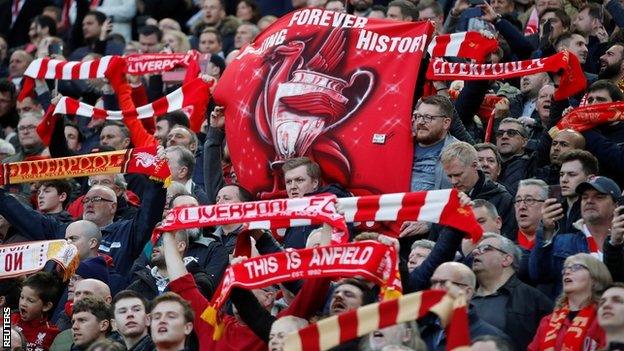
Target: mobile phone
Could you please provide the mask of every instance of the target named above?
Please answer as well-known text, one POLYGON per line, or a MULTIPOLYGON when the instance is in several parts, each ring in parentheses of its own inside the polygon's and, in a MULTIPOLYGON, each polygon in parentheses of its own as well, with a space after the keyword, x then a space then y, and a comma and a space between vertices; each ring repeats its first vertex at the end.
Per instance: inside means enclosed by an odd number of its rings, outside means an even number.
POLYGON ((469 0, 469 4, 474 7, 481 5, 483 5, 485 2, 485 0, 469 0))
POLYGON ((548 198, 554 198, 558 200, 560 200, 562 195, 561 194, 561 186, 559 185, 550 185, 548 188, 548 198))
MULTIPOLYGON (((617 207, 624 206, 624 196, 620 196, 617 202, 617 207)), ((624 214, 624 210, 620 210, 618 214, 619 215, 620 215, 624 214)))
POLYGON ((50 56, 53 55, 62 55, 63 53, 63 47, 61 43, 59 42, 55 43, 53 43, 48 46, 48 53, 50 56))

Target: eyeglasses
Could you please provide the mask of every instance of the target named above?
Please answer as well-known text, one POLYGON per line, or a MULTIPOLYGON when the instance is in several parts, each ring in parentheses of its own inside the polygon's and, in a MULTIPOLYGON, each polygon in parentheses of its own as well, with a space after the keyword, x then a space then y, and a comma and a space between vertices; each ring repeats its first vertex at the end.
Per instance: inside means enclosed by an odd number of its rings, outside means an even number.
POLYGON ((23 126, 18 126, 18 131, 22 132, 25 131, 29 131, 33 130, 37 128, 37 126, 33 125, 21 125, 23 126))
POLYGON ((94 203, 103 202, 115 202, 112 200, 106 199, 100 196, 96 196, 91 198, 85 197, 81 200, 82 204, 87 204, 90 202, 94 203))
POLYGON ((583 264, 577 263, 566 266, 565 265, 562 269, 562 275, 565 275, 566 271, 575 272, 580 271, 578 270, 584 269, 588 270, 588 267, 583 264))
POLYGON ((503 254, 507 255, 510 254, 501 249, 495 247, 489 244, 486 244, 478 246, 472 251, 472 255, 477 255, 475 254, 481 255, 487 252, 492 251, 497 251, 503 254))
POLYGON ((520 136, 524 137, 524 134, 521 132, 517 130, 513 129, 506 129, 508 130, 502 129, 498 129, 496 132, 496 137, 502 137, 505 133, 510 137, 520 136))
POLYGON ((419 121, 417 120, 421 119, 426 123, 430 123, 435 118, 448 118, 447 116, 443 115, 431 115, 414 113, 413 112, 412 117, 414 121, 419 121))
POLYGON ((468 287, 468 285, 463 283, 456 282, 451 280, 435 279, 431 279, 430 282, 431 287, 433 287, 437 285, 444 286, 446 285, 446 282, 450 282, 452 284, 462 287, 468 287))
POLYGON ((545 201, 545 200, 536 199, 531 197, 526 197, 528 198, 518 198, 513 201, 514 205, 518 206, 522 203, 525 202, 523 203, 527 206, 532 206, 536 204, 537 203, 541 203, 545 201))

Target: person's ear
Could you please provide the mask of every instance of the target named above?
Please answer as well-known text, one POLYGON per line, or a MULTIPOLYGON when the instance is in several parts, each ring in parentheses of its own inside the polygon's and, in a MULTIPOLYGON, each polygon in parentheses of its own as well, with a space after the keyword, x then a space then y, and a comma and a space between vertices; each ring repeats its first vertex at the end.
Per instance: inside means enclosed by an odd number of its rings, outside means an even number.
POLYGON ((60 202, 64 202, 67 199, 68 195, 68 194, 64 192, 60 194, 59 197, 60 202))
POLYGON ((130 138, 125 138, 122 143, 122 147, 123 145, 124 149, 127 149, 129 146, 131 141, 130 138))
POLYGON ((184 327, 184 331, 185 335, 190 335, 193 329, 193 323, 191 322, 187 322, 189 323, 185 323, 184 327))
POLYGON ((99 329, 102 333, 103 332, 109 331, 108 330, 110 326, 110 321, 107 319, 103 319, 103 320, 99 322, 99 329))
POLYGON ((97 241, 98 240, 94 238, 90 238, 92 239, 89 239, 89 248, 92 249, 99 247, 99 245, 97 241))
POLYGON ((45 314, 46 313, 52 309, 53 305, 53 303, 52 302, 48 302, 44 304, 43 303, 42 310, 45 314))

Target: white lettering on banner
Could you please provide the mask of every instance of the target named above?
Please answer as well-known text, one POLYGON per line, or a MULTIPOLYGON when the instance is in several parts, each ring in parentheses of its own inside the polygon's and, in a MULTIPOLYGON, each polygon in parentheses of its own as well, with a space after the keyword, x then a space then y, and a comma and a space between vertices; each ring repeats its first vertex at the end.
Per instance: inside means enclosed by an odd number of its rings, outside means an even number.
POLYGON ((311 9, 310 8, 294 12, 287 27, 291 27, 294 25, 313 25, 331 27, 356 28, 364 28, 368 21, 368 19, 364 17, 358 17, 353 15, 340 12, 326 11, 319 9, 311 9))
MULTIPOLYGON (((215 221, 232 219, 236 220, 251 219, 267 215, 276 215, 280 213, 306 214, 315 213, 329 215, 336 219, 341 218, 335 211, 332 197, 313 197, 292 200, 283 199, 264 201, 219 205, 192 207, 181 209, 177 214, 177 221, 184 223, 195 222, 208 223, 215 221)), ((165 225, 172 222, 176 222, 176 213, 170 212, 165 220, 165 225)))
POLYGON ((432 64, 433 71, 435 75, 460 75, 483 76, 496 76, 504 74, 512 74, 520 71, 534 69, 542 69, 544 66, 543 60, 539 59, 528 61, 524 61, 508 62, 496 64, 466 64, 447 62, 440 60, 434 60, 432 64))
POLYGON ((364 50, 373 51, 380 53, 387 52, 396 52, 403 53, 407 52, 412 53, 424 51, 427 37, 427 35, 423 35, 416 37, 392 37, 367 30, 361 29, 355 48, 364 50))
POLYGON ((260 47, 256 49, 251 46, 253 45, 247 45, 244 51, 237 56, 236 59, 240 59, 249 54, 262 55, 267 49, 284 43, 286 37, 287 31, 285 28, 277 32, 264 39, 260 47))
POLYGON ((313 256, 310 263, 310 267, 322 265, 333 265, 337 263, 355 265, 364 265, 369 260, 373 252, 373 247, 366 247, 362 249, 359 247, 323 247, 313 250, 313 256))
POLYGON ((257 277, 271 273, 277 272, 279 267, 276 257, 270 257, 266 258, 260 257, 256 259, 251 261, 243 262, 243 266, 247 269, 249 276, 253 277, 257 277))

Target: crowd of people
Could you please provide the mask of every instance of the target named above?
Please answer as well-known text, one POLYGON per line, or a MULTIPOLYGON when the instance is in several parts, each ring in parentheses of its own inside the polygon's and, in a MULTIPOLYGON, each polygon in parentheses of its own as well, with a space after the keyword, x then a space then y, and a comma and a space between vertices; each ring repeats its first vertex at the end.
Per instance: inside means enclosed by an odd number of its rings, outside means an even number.
MULTIPOLYGON (((293 0, 287 7, 274 1, 168 0, 7 0, 0 3, 0 162, 13 163, 133 148, 133 131, 122 121, 92 120, 79 115, 67 115, 52 122, 49 141, 36 132, 47 109, 63 95, 109 110, 120 109, 108 80, 37 80, 33 93, 18 101, 26 69, 34 59, 46 57, 71 61, 87 61, 110 55, 200 52, 210 58, 203 73, 216 81, 241 50, 288 9, 311 7, 397 21, 433 21, 436 35, 476 30, 499 41, 498 48, 486 58, 489 64, 546 57, 565 50, 579 58, 588 87, 579 94, 559 100, 553 98, 560 81, 556 74, 542 73, 498 81, 432 82, 419 77, 412 117, 414 155, 409 192, 456 188, 462 204, 470 206, 485 235, 475 244, 458 230, 438 223, 406 221, 397 234, 362 232, 350 226, 350 241, 374 240, 397 248, 403 294, 437 288, 466 297, 471 350, 624 350, 624 124, 616 119, 588 129, 551 129, 580 105, 617 104, 624 100, 624 5, 618 0, 591 1, 579 0, 391 0, 293 0), (489 117, 493 116, 492 140, 486 140, 489 117)), ((171 209, 191 206, 240 203, 258 199, 238 182, 228 153, 224 109, 210 102, 201 131, 194 132, 184 111, 176 111, 140 121, 158 144, 171 172, 171 186, 139 174, 98 175, 0 186, 0 245, 63 239, 76 246, 80 264, 67 282, 52 261, 36 274, 7 278, 0 273, 0 306, 11 310, 11 350, 283 350, 286 336, 317 321, 376 302, 380 287, 360 278, 296 280, 253 290, 233 288, 223 315, 222 331, 202 318, 228 267, 248 258, 234 255, 238 238, 247 229, 241 223, 166 232, 153 244, 149 237, 171 209)), ((431 313, 422 319, 385 328, 338 346, 333 350, 446 350, 448 328, 431 313)), ((351 197, 344 184, 325 184, 319 163, 303 155, 282 164, 283 188, 290 199, 324 193, 351 197)), ((252 230, 252 256, 329 245, 327 227, 290 227, 278 241, 269 230, 252 230)), ((160 99, 180 86, 181 80, 164 73, 127 77, 137 106, 160 99)))

